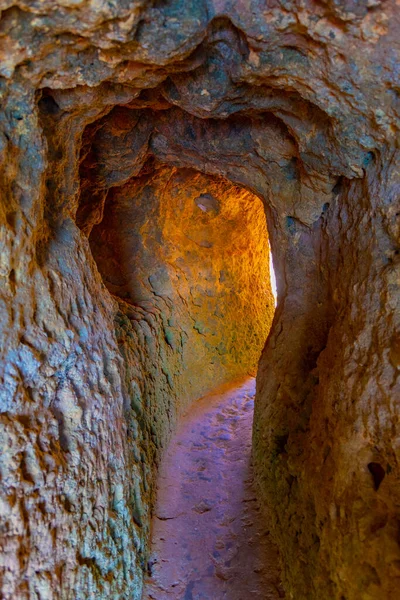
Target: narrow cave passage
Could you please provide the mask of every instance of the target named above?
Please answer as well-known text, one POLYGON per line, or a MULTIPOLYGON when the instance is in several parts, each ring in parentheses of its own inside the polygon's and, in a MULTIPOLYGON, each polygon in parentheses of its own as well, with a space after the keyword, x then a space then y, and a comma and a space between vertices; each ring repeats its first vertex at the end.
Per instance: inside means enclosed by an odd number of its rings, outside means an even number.
MULTIPOLYGON (((158 469, 183 415, 194 419, 205 397, 220 385, 257 374, 252 456, 257 497, 266 511, 260 519, 279 549, 285 595, 294 600, 399 600, 400 578, 400 0, 310 0, 287 2, 212 0, 70 0, 9 2, 0 6, 0 600, 140 599, 151 553, 150 538, 158 469), (268 239, 261 198, 265 205, 280 297, 267 338, 274 307, 268 275, 268 239)), ((216 543, 196 542, 207 565, 181 557, 188 572, 163 581, 163 551, 154 567, 155 596, 251 597, 255 590, 242 588, 237 561, 245 563, 254 586, 267 577, 263 595, 274 597, 275 574, 254 573, 258 551, 240 537, 252 503, 240 503, 246 495, 250 390, 214 399, 188 432, 201 439, 185 457, 188 461, 204 452, 216 495, 230 498, 239 515, 220 537, 219 505, 207 509, 208 490, 191 489, 192 464, 171 469, 173 482, 185 468, 189 479, 176 488, 198 495, 182 512, 205 522, 216 543), (212 572, 217 590, 206 591, 212 572)))
POLYGON ((101 221, 91 229, 90 246, 104 282, 119 304, 118 332, 121 351, 125 359, 129 382, 137 392, 130 396, 132 431, 137 419, 142 430, 149 429, 150 434, 141 444, 147 462, 154 467, 161 461, 157 492, 153 496, 152 538, 147 583, 143 597, 149 600, 208 598, 282 598, 276 548, 270 540, 253 487, 251 468, 251 437, 257 364, 273 318, 275 302, 275 280, 263 204, 257 196, 223 178, 204 174, 192 169, 178 168, 155 162, 152 157, 137 176, 108 192, 101 221), (138 395, 143 405, 138 407, 138 395))
POLYGON ((224 386, 197 402, 183 419, 161 464, 157 504, 153 518, 152 551, 150 562, 150 574, 145 583, 143 600, 247 600, 247 598, 274 600, 285 597, 280 582, 277 550, 270 537, 266 520, 260 517, 260 506, 254 492, 251 465, 251 435, 255 386, 255 378, 248 378, 233 384, 224 386))

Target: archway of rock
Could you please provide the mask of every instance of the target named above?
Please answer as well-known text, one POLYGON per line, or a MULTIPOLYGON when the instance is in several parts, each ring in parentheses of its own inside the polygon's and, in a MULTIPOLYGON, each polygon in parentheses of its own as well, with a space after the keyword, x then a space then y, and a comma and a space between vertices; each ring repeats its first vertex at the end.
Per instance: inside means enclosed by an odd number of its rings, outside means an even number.
POLYGON ((160 360, 167 384, 176 398, 174 408, 179 412, 192 400, 218 385, 250 372, 254 374, 273 318, 273 300, 270 283, 268 234, 262 202, 253 194, 230 183, 221 177, 205 175, 191 169, 155 165, 153 160, 150 168, 148 162, 137 177, 108 192, 101 222, 93 227, 89 238, 92 252, 104 282, 111 293, 122 300, 121 307, 128 316, 135 308, 153 315, 157 322, 153 327, 153 346, 147 350, 152 360, 160 360), (157 358, 152 355, 157 347, 157 358))
MULTIPOLYGON (((116 336, 123 363, 124 416, 128 430, 127 462, 134 475, 134 499, 131 509, 133 526, 137 528, 139 554, 143 570, 147 560, 151 511, 155 501, 154 473, 176 423, 181 403, 185 404, 202 395, 204 380, 198 380, 199 388, 182 366, 178 343, 174 352, 174 319, 165 314, 165 291, 170 285, 170 274, 164 267, 131 279, 125 265, 131 252, 119 244, 120 260, 107 262, 102 241, 110 234, 108 223, 114 220, 113 208, 122 207, 128 196, 149 200, 146 210, 150 209, 157 187, 163 192, 177 178, 196 172, 195 177, 222 178, 263 200, 268 222, 269 237, 276 265, 280 298, 269 340, 264 350, 258 372, 258 391, 254 427, 254 460, 262 495, 285 498, 292 486, 291 469, 285 459, 291 431, 295 431, 300 443, 310 417, 310 409, 318 389, 318 379, 315 375, 316 362, 325 345, 334 311, 329 302, 328 272, 320 266, 326 254, 335 252, 330 236, 328 215, 346 181, 343 176, 331 175, 323 161, 314 162, 309 140, 300 152, 295 130, 271 112, 249 110, 236 115, 215 119, 199 117, 175 107, 157 89, 142 94, 135 100, 116 107, 85 128, 80 153, 80 173, 81 189, 75 221, 89 239, 98 265, 110 289, 126 298, 117 304, 116 336), (156 310, 146 308, 146 289, 160 303, 156 310), (173 390, 174 372, 188 385, 173 390), (272 460, 265 463, 266 451, 272 460), (129 294, 136 301, 129 303, 129 294), (290 354, 283 349, 290 345, 290 354)), ((268 517, 272 526, 277 518, 286 520, 285 549, 288 555, 295 550, 290 531, 298 530, 296 502, 292 491, 293 502, 289 511, 277 506, 268 517)), ((330 132, 325 120, 316 109, 311 118, 318 123, 319 139, 330 132)), ((204 193, 197 187, 194 202, 198 215, 206 216, 195 201, 204 193)), ((304 544, 311 549, 315 540, 304 530, 304 544)), ((148 221, 163 218, 162 211, 150 213, 148 221)), ((60 101, 53 91, 48 102, 60 101)), ((147 225, 143 223, 141 232, 145 238, 147 225)), ((225 366, 213 372, 226 373, 225 366)), ((131 242, 138 249, 138 237, 131 242)), ((213 368, 206 372, 211 381, 213 368)), ((123 229, 129 220, 123 217, 123 229)), ((348 173, 348 166, 338 171, 348 173)))
MULTIPOLYGON (((185 355, 189 368, 185 368, 180 337, 175 330, 176 325, 192 318, 176 277, 184 272, 184 266, 177 264, 172 243, 176 234, 170 227, 177 222, 176 207, 166 209, 178 194, 179 181, 192 187, 189 213, 209 221, 215 211, 215 194, 203 187, 205 181, 215 189, 228 185, 241 186, 245 198, 262 198, 268 221, 269 236, 275 259, 281 298, 269 343, 265 348, 259 372, 258 385, 266 397, 277 397, 276 407, 271 403, 272 418, 259 400, 254 427, 256 468, 265 475, 265 430, 272 430, 267 443, 273 460, 279 465, 273 478, 269 476, 267 486, 272 496, 289 479, 278 472, 289 438, 288 431, 307 421, 317 380, 313 374, 318 356, 325 345, 329 324, 327 272, 320 269, 321 252, 325 251, 327 213, 339 190, 338 178, 300 159, 298 145, 285 123, 268 111, 219 119, 202 119, 173 107, 154 90, 123 106, 118 106, 87 127, 84 133, 80 159, 81 193, 76 219, 80 228, 89 237, 94 257, 110 290, 124 299, 118 310, 116 333, 124 364, 126 396, 126 417, 144 466, 136 489, 134 519, 139 523, 144 557, 147 553, 151 510, 155 503, 154 470, 175 427, 177 414, 192 401, 211 389, 209 382, 218 383, 243 371, 242 357, 254 364, 263 341, 257 340, 252 350, 240 351, 241 359, 224 351, 223 343, 211 369, 207 346, 204 317, 195 320, 185 355), (291 350, 299 358, 288 367, 288 355, 277 350, 277 346, 285 345, 285 337, 290 338, 291 350), (301 381, 302 394, 291 403, 292 386, 301 381), (128 231, 130 219, 138 220, 139 229, 136 235, 128 231), (169 247, 164 256, 157 255, 161 240, 169 247), (279 399, 286 387, 288 398, 284 403, 279 399), (210 212, 203 211, 199 205, 212 207, 210 212), (206 195, 207 203, 201 203, 201 195, 206 195), (291 324, 296 313, 296 330, 291 324)), ((209 241, 200 229, 191 233, 197 250, 209 241)), ((271 317, 267 311, 259 320, 268 319, 268 328, 271 317)), ((217 283, 224 288, 229 282, 222 282, 219 274, 217 283)), ((135 463, 138 450, 130 450, 135 463)), ((242 305, 235 308, 245 315, 242 305)), ((248 327, 247 312, 243 327, 248 327)), ((264 242, 266 260, 268 243, 264 242)), ((242 338, 247 346, 248 334, 242 338)))
MULTIPOLYGON (((272 323, 275 302, 270 271, 272 265, 264 205, 255 194, 216 175, 208 175, 192 169, 167 166, 149 157, 136 177, 107 191, 101 213, 101 220, 89 230, 88 223, 82 222, 83 208, 79 211, 82 226, 88 233, 92 253, 104 283, 119 305, 118 340, 129 374, 129 385, 136 390, 125 413, 135 428, 136 418, 145 415, 157 446, 163 447, 157 506, 153 519, 152 554, 148 564, 151 574, 144 598, 189 597, 191 592, 213 597, 241 598, 251 593, 261 597, 267 592, 278 599, 279 573, 277 550, 266 534, 252 484, 250 453, 254 391, 254 380, 242 382, 243 376, 255 376, 259 359, 272 323), (169 434, 175 430, 177 417, 190 410, 179 430, 191 421, 186 443, 175 437, 170 447, 169 434), (193 401, 227 383, 234 387, 199 403, 193 401)), ((151 441, 143 435, 143 449, 149 458, 151 441)), ((157 466, 159 458, 146 459, 150 467, 157 466)))

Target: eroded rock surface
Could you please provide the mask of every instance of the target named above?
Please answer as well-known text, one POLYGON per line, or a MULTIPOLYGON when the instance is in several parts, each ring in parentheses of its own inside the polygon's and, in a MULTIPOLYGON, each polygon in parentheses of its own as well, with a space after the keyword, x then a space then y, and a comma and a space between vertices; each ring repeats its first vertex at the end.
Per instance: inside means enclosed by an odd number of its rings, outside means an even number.
MULTIPOLYGON (((258 361, 272 322, 274 303, 270 287, 268 235, 262 203, 257 197, 219 177, 206 176, 192 170, 160 167, 154 171, 132 179, 125 185, 109 190, 101 223, 92 229, 90 237, 91 248, 104 282, 112 294, 122 300, 120 309, 134 328, 140 330, 143 316, 147 314, 152 340, 151 361, 158 357, 167 385, 164 395, 175 398, 165 409, 164 419, 174 422, 175 416, 193 400, 220 383, 232 380, 244 373, 256 372, 258 361)), ((128 326, 125 344, 130 345, 128 326)))
MULTIPOLYGON (((400 349, 399 254, 399 45, 400 11, 397 1, 312 0, 281 2, 210 0, 129 0, 122 2, 79 0, 3 1, 0 5, 0 112, 1 440, 1 594, 4 600, 107 597, 139 598, 146 568, 154 471, 178 411, 165 366, 175 373, 176 362, 159 314, 106 288, 100 275, 106 252, 96 244, 111 208, 109 200, 128 190, 139 190, 142 179, 154 186, 163 173, 192 169, 216 182, 221 177, 263 199, 278 282, 278 306, 259 368, 254 431, 254 458, 259 497, 268 508, 271 532, 281 551, 287 595, 297 600, 376 600, 397 598, 400 578, 398 413, 400 349), (161 359, 159 338, 167 353, 161 359)), ((156 215, 154 225, 162 220, 166 254, 156 260, 174 260, 170 214, 156 215)), ((115 276, 129 272, 126 261, 115 276)))

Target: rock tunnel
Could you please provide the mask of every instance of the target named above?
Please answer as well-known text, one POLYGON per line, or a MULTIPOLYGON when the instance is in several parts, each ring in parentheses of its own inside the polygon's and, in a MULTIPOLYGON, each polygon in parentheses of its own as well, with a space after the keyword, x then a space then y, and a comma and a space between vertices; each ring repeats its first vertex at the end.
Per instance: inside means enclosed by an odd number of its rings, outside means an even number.
POLYGON ((257 371, 252 453, 257 497, 280 555, 285 596, 297 600, 395 600, 400 585, 399 380, 400 356, 399 45, 400 11, 396 0, 247 1, 213 0, 71 0, 10 2, 1 4, 0 35, 1 336, 0 411, 0 590, 3 599, 141 598, 149 556, 150 522, 155 500, 157 469, 181 414, 215 386, 257 371), (273 255, 279 295, 275 312, 270 285, 269 246, 273 255))

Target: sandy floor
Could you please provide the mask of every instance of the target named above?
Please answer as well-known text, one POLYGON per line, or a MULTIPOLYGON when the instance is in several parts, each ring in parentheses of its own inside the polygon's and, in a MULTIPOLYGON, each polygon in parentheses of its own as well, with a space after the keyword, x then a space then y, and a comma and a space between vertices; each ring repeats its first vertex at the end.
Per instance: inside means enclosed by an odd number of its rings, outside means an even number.
POLYGON ((252 377, 233 387, 225 387, 195 403, 189 414, 182 419, 179 429, 166 454, 160 471, 158 501, 153 522, 151 574, 146 583, 143 600, 245 600, 250 599, 274 600, 285 597, 280 584, 277 552, 268 535, 267 525, 260 516, 258 503, 253 490, 250 461, 251 445, 251 429, 255 388, 255 381, 252 377))

